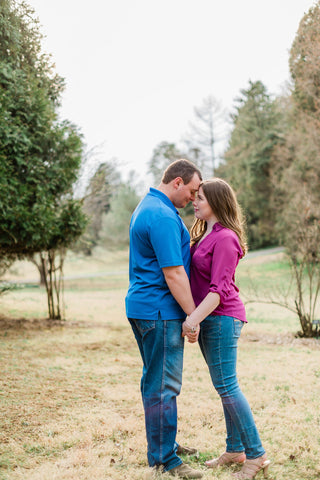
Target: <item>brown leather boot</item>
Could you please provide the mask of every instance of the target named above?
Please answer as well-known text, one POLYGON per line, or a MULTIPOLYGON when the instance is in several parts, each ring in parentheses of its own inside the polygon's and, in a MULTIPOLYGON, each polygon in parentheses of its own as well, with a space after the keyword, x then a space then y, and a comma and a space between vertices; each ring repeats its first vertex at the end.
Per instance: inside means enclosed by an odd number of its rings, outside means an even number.
POLYGON ((178 478, 185 479, 197 479, 202 478, 203 474, 200 471, 193 469, 188 465, 184 463, 183 463, 178 466, 166 472, 169 473, 169 474, 178 478))
POLYGON ((198 452, 196 448, 183 446, 179 445, 178 446, 176 451, 177 455, 196 455, 198 452))

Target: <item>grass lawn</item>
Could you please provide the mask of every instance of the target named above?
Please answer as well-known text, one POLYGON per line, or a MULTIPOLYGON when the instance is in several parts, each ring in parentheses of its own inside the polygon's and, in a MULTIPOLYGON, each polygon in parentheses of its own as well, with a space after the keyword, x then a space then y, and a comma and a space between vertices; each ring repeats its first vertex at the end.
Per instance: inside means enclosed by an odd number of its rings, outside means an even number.
MULTIPOLYGON (((0 340, 0 480, 141 480, 148 474, 144 420, 139 388, 141 362, 137 347, 125 316, 124 302, 127 286, 127 252, 113 252, 97 251, 93 257, 87 258, 70 255, 66 263, 65 297, 67 322, 50 325, 46 320, 46 296, 44 290, 37 287, 17 289, 1 297, 0 340)), ((239 344, 238 372, 240 384, 251 405, 262 440, 272 464, 269 470, 270 478, 278 480, 311 480, 320 478, 319 454, 320 444, 320 340, 295 338, 294 334, 300 327, 294 314, 273 304, 248 303, 247 308, 249 323, 244 329, 239 344)), ((197 345, 186 344, 182 393, 178 398, 179 418, 177 438, 182 444, 199 447, 200 457, 188 459, 192 465, 203 470, 204 479, 230 479, 230 469, 206 470, 203 461, 223 452, 225 447, 225 427, 220 401, 211 384, 205 363, 197 345)), ((238 282, 244 297, 252 299, 252 285, 261 292, 266 290, 274 296, 288 285, 288 267, 279 253, 243 260, 239 265, 238 282)), ((38 275, 32 264, 23 262, 14 265, 7 276, 8 280, 37 280, 38 275)))

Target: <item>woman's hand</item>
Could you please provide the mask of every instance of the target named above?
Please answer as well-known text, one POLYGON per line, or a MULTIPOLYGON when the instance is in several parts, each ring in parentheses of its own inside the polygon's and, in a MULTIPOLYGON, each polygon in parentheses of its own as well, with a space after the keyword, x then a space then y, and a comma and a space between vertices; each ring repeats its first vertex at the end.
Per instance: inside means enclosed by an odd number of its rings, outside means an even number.
POLYGON ((220 302, 220 295, 215 292, 209 292, 207 295, 192 313, 187 317, 185 321, 182 325, 182 335, 183 337, 187 336, 189 343, 195 343, 198 339, 200 328, 200 323, 212 312, 216 309, 220 302))
POLYGON ((188 322, 188 320, 187 320, 183 322, 182 327, 182 337, 188 336, 187 337, 189 342, 192 343, 196 343, 198 340, 200 330, 200 326, 199 325, 195 326, 191 326, 188 322))

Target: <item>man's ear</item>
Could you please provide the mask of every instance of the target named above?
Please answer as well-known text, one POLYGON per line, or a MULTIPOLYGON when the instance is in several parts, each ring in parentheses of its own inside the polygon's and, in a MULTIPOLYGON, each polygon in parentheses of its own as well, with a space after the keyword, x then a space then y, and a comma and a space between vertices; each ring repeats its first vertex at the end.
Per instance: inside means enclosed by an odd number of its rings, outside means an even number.
POLYGON ((181 177, 176 177, 174 180, 173 185, 175 189, 178 189, 181 184, 183 185, 184 183, 181 177))

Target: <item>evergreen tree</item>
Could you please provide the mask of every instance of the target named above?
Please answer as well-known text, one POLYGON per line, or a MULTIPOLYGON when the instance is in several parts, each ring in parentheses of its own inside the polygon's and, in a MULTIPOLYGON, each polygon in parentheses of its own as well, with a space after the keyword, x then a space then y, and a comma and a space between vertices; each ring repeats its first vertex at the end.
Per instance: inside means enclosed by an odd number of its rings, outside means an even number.
POLYGON ((277 240, 274 228, 274 212, 270 202, 272 191, 272 186, 270 176, 270 167, 273 149, 279 140, 280 126, 280 110, 276 102, 271 99, 261 81, 249 82, 248 88, 241 91, 242 96, 237 99, 236 112, 232 115, 233 129, 228 148, 225 154, 224 162, 216 171, 216 175, 225 178, 235 190, 246 215, 248 228, 248 239, 250 248, 256 248, 275 244, 277 240))
MULTIPOLYGON (((72 196, 72 186, 77 177, 83 149, 81 136, 75 126, 66 121, 58 121, 56 112, 64 84, 62 78, 55 74, 50 58, 41 52, 41 36, 38 23, 34 18, 34 12, 26 3, 9 0, 2 0, 0 4, 0 218, 0 258, 3 260, 11 256, 31 255, 37 252, 51 252, 50 257, 54 258, 53 251, 67 248, 82 232, 85 225, 85 218, 79 201, 75 201, 72 196)), ((49 317, 59 319, 61 313, 49 308, 49 317)), ((50 278, 48 290, 53 290, 50 278)))

